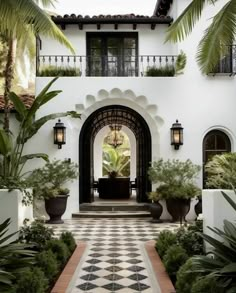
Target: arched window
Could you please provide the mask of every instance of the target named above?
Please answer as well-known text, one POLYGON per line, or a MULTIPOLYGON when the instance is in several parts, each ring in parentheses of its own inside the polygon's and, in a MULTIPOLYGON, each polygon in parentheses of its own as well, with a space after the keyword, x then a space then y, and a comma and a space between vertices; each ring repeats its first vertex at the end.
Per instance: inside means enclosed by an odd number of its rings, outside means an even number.
POLYGON ((203 186, 205 189, 206 185, 207 175, 205 171, 205 164, 215 155, 224 153, 229 152, 231 152, 231 143, 229 137, 223 132, 219 130, 212 130, 205 135, 203 142, 203 186))

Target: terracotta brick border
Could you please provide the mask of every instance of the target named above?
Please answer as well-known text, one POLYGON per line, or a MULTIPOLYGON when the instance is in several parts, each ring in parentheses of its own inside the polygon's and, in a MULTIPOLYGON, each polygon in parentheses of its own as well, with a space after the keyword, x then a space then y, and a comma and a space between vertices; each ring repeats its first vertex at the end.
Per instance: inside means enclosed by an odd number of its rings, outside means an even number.
POLYGON ((169 277, 161 260, 155 248, 155 242, 156 241, 152 240, 145 243, 145 248, 151 263, 155 276, 160 287, 162 293, 175 293, 176 291, 169 277))
POLYGON ((56 283, 51 291, 51 293, 65 293, 73 276, 78 265, 84 252, 87 245, 86 243, 81 242, 79 243, 78 243, 76 248, 61 274, 56 283))

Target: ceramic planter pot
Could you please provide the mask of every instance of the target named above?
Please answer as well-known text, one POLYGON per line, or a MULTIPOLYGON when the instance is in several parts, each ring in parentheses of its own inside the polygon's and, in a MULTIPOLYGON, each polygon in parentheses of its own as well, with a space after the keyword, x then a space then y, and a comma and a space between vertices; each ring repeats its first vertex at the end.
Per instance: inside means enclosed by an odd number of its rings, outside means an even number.
POLYGON ((182 223, 183 219, 185 221, 187 220, 185 218, 188 213, 190 209, 190 205, 191 199, 185 199, 173 198, 169 198, 171 199, 166 199, 167 210, 172 217, 172 221, 175 222, 179 221, 182 223))
POLYGON ((45 199, 45 207, 46 211, 50 218, 47 222, 47 223, 54 224, 60 224, 65 222, 61 219, 61 218, 64 213, 66 209, 67 203, 67 199, 69 195, 57 195, 59 196, 48 199, 45 199))
POLYGON ((202 213, 202 200, 200 197, 197 203, 194 207, 195 212, 198 218, 198 215, 202 213))
POLYGON ((153 223, 159 223, 163 221, 160 220, 161 214, 162 216, 163 209, 162 205, 158 202, 154 202, 156 203, 151 203, 149 207, 150 212, 153 219, 152 220, 153 223))

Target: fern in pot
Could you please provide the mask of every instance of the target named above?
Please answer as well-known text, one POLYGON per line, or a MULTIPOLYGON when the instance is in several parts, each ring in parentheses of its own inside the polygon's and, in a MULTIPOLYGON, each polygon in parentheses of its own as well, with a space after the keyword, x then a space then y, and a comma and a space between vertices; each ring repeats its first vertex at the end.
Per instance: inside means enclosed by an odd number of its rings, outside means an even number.
POLYGON ((160 199, 166 199, 167 209, 171 216, 173 221, 180 221, 185 220, 185 216, 186 216, 190 209, 190 205, 191 199, 199 195, 201 190, 197 186, 195 180, 200 170, 200 166, 193 164, 190 159, 183 162, 179 160, 169 160, 165 161, 161 159, 152 164, 148 171, 149 177, 152 182, 158 184, 156 191, 158 192, 160 199))
POLYGON ((64 213, 66 209, 67 201, 69 194, 69 189, 64 186, 67 182, 75 180, 78 176, 78 165, 74 163, 67 160, 54 160, 46 163, 42 168, 35 169, 32 173, 28 179, 33 189, 34 198, 43 199, 45 200, 45 208, 50 218, 47 223, 56 224, 63 223, 61 217, 64 213))

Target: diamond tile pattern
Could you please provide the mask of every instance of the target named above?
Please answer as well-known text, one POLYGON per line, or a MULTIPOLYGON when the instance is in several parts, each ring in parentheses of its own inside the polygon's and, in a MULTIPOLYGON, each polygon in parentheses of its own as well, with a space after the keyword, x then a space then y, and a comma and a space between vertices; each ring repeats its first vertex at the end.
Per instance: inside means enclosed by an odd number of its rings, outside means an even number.
POLYGON ((67 220, 64 224, 52 227, 57 237, 64 231, 68 231, 72 232, 78 241, 87 241, 88 245, 87 253, 80 265, 80 269, 77 273, 75 284, 70 293, 78 293, 82 292, 93 293, 109 293, 113 292, 124 293, 138 292, 149 293, 158 293, 156 285, 150 277, 152 273, 146 266, 144 257, 142 253, 140 244, 149 240, 157 238, 160 231, 167 229, 173 230, 179 227, 179 224, 151 223, 149 219, 145 218, 129 219, 99 218, 67 220))

